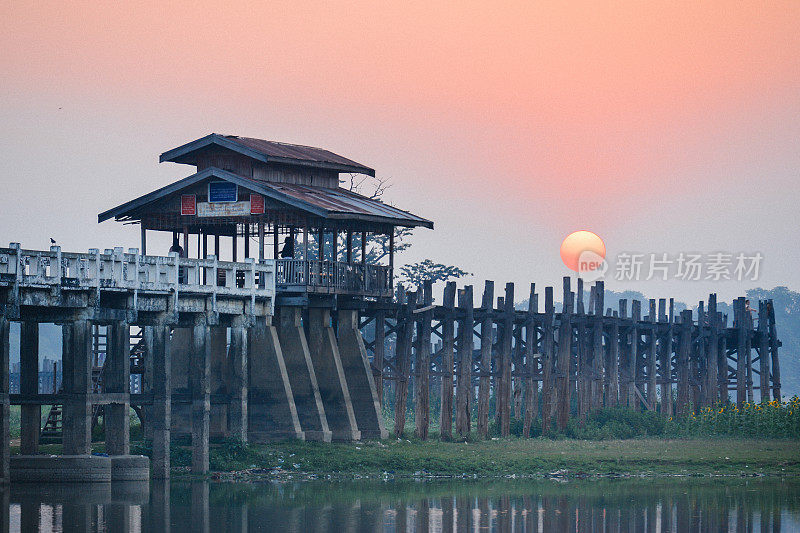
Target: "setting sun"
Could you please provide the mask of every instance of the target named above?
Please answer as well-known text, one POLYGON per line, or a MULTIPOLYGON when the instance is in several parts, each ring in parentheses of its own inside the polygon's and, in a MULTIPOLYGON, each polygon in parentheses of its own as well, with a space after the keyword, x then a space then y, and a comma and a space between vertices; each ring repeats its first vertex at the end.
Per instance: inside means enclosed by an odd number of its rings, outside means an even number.
POLYGON ((596 254, 602 258, 605 258, 606 250, 603 240, 597 235, 591 231, 581 230, 569 234, 563 241, 561 245, 560 253, 563 263, 569 268, 577 272, 579 265, 579 259, 582 253, 590 251, 596 254))

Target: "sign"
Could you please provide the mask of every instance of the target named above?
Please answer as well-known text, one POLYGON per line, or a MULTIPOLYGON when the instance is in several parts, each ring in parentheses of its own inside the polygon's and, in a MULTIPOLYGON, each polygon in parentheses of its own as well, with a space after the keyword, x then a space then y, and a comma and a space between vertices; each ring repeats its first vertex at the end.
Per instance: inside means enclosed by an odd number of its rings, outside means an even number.
POLYGON ((222 181, 218 182, 212 182, 208 184, 208 203, 214 203, 237 202, 238 198, 237 191, 237 185, 234 183, 222 181))
POLYGON ((181 216, 193 216, 197 214, 196 203, 196 195, 181 195, 181 216))
POLYGON ((265 212, 265 206, 264 197, 259 194, 250 194, 250 215, 263 215, 265 212))
POLYGON ((232 217, 249 216, 251 211, 251 205, 249 201, 241 201, 239 202, 216 203, 202 202, 197 202, 197 216, 202 217, 232 217))

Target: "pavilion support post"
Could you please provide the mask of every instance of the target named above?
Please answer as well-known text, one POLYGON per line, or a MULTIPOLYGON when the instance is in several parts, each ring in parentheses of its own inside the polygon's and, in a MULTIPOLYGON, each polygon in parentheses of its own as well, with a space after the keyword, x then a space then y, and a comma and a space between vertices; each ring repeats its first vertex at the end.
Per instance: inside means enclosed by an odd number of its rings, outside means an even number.
POLYGON ((265 258, 265 226, 263 221, 257 223, 258 239, 258 256, 259 262, 263 262, 265 258))
POLYGON ((514 331, 514 283, 507 283, 505 289, 503 316, 503 336, 501 340, 500 359, 500 370, 498 394, 498 406, 500 413, 500 430, 503 437, 509 436, 510 430, 511 395, 512 373, 512 346, 514 331))
MULTIPOLYGON (((10 321, 0 312, 0 486, 10 482, 10 405, 9 401, 10 381, 9 353, 10 349, 10 321)), ((4 509, 8 510, 8 505, 3 501, 4 509)), ((1 492, 8 494, 7 490, 1 492)))
POLYGON ((194 325, 193 334, 193 350, 191 354, 190 383, 192 406, 192 431, 191 435, 192 445, 192 473, 202 475, 208 473, 209 467, 210 399, 211 328, 205 322, 194 325))
POLYGON ((538 383, 535 379, 536 369, 537 364, 535 356, 537 355, 537 337, 535 316, 538 310, 538 296, 535 291, 535 284, 532 283, 530 289, 528 308, 525 324, 525 402, 523 424, 523 436, 527 438, 531 436, 531 429, 533 421, 538 417, 538 383))
POLYGON ((278 259, 280 254, 279 249, 279 227, 277 223, 272 223, 273 237, 273 243, 272 258, 276 260, 278 259))
MULTIPOLYGON (((320 223, 320 228, 319 228, 317 237, 318 243, 318 257, 317 259, 321 262, 325 260, 325 232, 324 227, 322 223, 320 223)), ((321 264, 319 268, 322 268, 321 264)))
POLYGON ((404 431, 411 364, 411 356, 414 328, 413 311, 416 307, 417 293, 409 291, 406 295, 406 305, 400 307, 398 319, 401 325, 398 329, 398 337, 396 357, 396 363, 397 373, 395 387, 395 425, 394 432, 396 437, 402 437, 404 431))
POLYGON ((471 418, 470 401, 472 386, 472 368, 474 315, 473 306, 473 291, 472 286, 468 285, 459 293, 459 305, 464 315, 464 319, 459 328, 458 360, 456 400, 456 431, 460 438, 467 438, 471 430, 471 418))
MULTIPOLYGON (((389 234, 389 265, 390 275, 393 279, 394 271, 394 262, 395 240, 395 234, 394 227, 391 227, 389 234)), ((391 277, 390 282, 391 284, 391 277)))
POLYGON ((780 366, 778 352, 779 342, 777 337, 775 317, 773 301, 768 299, 767 304, 767 313, 769 341, 772 369, 773 399, 778 401, 782 401, 781 396, 781 381, 780 366))
POLYGON ((107 353, 103 375, 103 379, 105 392, 121 394, 123 398, 122 402, 105 405, 106 453, 110 455, 128 455, 130 451, 129 435, 130 389, 129 326, 123 322, 115 322, 107 327, 107 353))
MULTIPOLYGON (((39 395, 38 383, 39 379, 39 324, 32 321, 23 321, 20 325, 20 393, 27 395, 39 395)), ((20 411, 20 454, 25 455, 33 455, 38 452, 39 438, 41 427, 41 405, 22 405, 20 411)))
POLYGON ((488 423, 492 359, 493 323, 492 315, 494 296, 494 282, 486 279, 481 308, 483 316, 481 323, 481 330, 478 401, 477 412, 477 429, 479 437, 484 439, 488 437, 488 423))
POLYGON ((346 262, 351 265, 353 261, 353 233, 352 229, 348 228, 346 236, 346 262))
POLYGON ((248 328, 241 324, 236 324, 231 328, 230 337, 230 343, 228 359, 228 392, 230 399, 228 409, 228 421, 229 437, 241 442, 248 442, 248 375, 249 347, 248 328))
POLYGON ((678 354, 676 363, 678 376, 677 399, 677 416, 684 417, 689 413, 690 405, 689 374, 689 362, 692 344, 692 310, 686 310, 681 312, 681 319, 679 331, 679 337, 678 354))
POLYGON ((251 328, 247 328, 244 333, 248 337, 247 378, 249 384, 247 388, 247 422, 248 441, 261 443, 279 439, 298 439, 303 440, 305 436, 301 427, 282 347, 279 341, 277 328, 273 325, 271 316, 257 321, 251 328))
POLYGON ((764 301, 759 301, 758 328, 758 343, 759 365, 759 385, 760 399, 761 403, 770 402, 770 386, 769 382, 770 372, 769 344, 767 322, 767 303, 764 301))
POLYGON ((325 412, 332 435, 333 441, 345 441, 360 440, 360 435, 341 358, 331 321, 330 310, 322 308, 308 308, 308 346, 325 412))
POLYGON ((339 310, 337 324, 338 328, 338 347, 358 429, 362 439, 384 439, 388 437, 388 432, 385 428, 381 411, 380 398, 377 393, 374 379, 366 348, 359 327, 359 315, 357 310, 339 310))
POLYGON ((141 255, 143 256, 147 255, 147 248, 146 250, 147 242, 147 232, 146 227, 142 222, 140 225, 140 233, 141 241, 140 245, 141 255))
POLYGON ((747 343, 746 315, 744 297, 739 297, 734 302, 734 326, 736 331, 737 347, 736 351, 737 363, 736 370, 737 378, 736 380, 737 404, 740 408, 747 400, 747 385, 746 381, 747 377, 747 357, 746 353, 747 343))
POLYGON ((246 259, 250 257, 250 227, 249 223, 244 223, 244 233, 243 237, 244 241, 244 258, 246 259))
POLYGON ((62 431, 63 453, 67 455, 88 455, 91 451, 91 424, 92 412, 90 400, 92 389, 92 347, 91 324, 88 320, 79 319, 62 326, 64 337, 62 345, 63 375, 64 390, 66 397, 63 407, 63 427, 62 431))
POLYGON ((279 308, 279 324, 277 333, 297 413, 304 436, 308 440, 331 442, 331 433, 321 395, 305 332, 302 323, 302 308, 293 306, 283 306, 279 308))
POLYGON ((570 288, 570 277, 566 276, 563 279, 563 305, 559 327, 558 341, 559 339, 556 373, 557 407, 556 421, 558 430, 562 431, 566 428, 569 415, 570 405, 572 354, 572 340, 573 332, 572 319, 574 296, 570 288))
POLYGON ((153 378, 151 390, 153 398, 153 404, 150 410, 151 418, 147 423, 151 427, 153 452, 151 464, 151 474, 154 479, 168 479, 170 475, 171 408, 172 382, 171 378, 170 335, 170 327, 163 324, 152 326, 146 326, 144 330, 144 340, 148 358, 152 359, 153 371, 153 378))
POLYGON ((214 238, 214 254, 217 258, 219 260, 221 259, 220 240, 220 235, 215 233, 214 238))
POLYGON ((554 413, 554 350, 555 346, 554 331, 554 320, 555 312, 553 294, 553 287, 545 287, 545 310, 544 321, 542 325, 543 332, 542 351, 542 433, 546 435, 551 433, 554 413))
POLYGON ((188 259, 189 255, 189 232, 188 227, 184 226, 183 229, 183 257, 188 259))
MULTIPOLYGON (((415 388, 414 392, 415 412, 415 436, 423 440, 427 440, 430 422, 430 353, 431 331, 433 316, 433 309, 422 312, 417 324, 418 328, 415 373, 415 388)), ((432 284, 431 280, 424 280, 423 285, 423 304, 424 308, 432 307, 433 300, 432 291, 432 284)))
POLYGON ((367 236, 367 232, 362 230, 361 235, 361 262, 366 265, 366 256, 367 236))
POLYGON ((442 353, 441 357, 442 363, 441 401, 440 416, 440 438, 445 441, 452 440, 454 377, 454 331, 456 282, 450 280, 445 286, 443 298, 444 315, 442 319, 442 353))
POLYGON ((232 261, 237 263, 238 257, 238 234, 237 236, 238 228, 234 225, 233 233, 231 237, 232 241, 232 261))

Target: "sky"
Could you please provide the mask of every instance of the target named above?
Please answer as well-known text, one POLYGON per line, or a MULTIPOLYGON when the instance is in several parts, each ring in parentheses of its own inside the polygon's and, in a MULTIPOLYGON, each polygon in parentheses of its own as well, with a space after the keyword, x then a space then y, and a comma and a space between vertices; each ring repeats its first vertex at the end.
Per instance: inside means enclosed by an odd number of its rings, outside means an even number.
POLYGON ((158 162, 159 153, 214 131, 322 147, 372 167, 393 183, 385 200, 435 222, 435 231, 417 229, 411 249, 398 258, 397 264, 425 259, 457 265, 473 274, 460 283, 515 282, 524 295, 530 282, 558 287, 568 271, 558 254, 562 239, 575 230, 592 230, 604 239, 609 259, 620 254, 762 253, 758 280, 618 280, 608 272, 606 288, 639 290, 649 297, 673 296, 691 303, 716 292, 727 301, 754 286, 800 288, 798 210, 800 183, 800 2, 535 2, 434 4, 430 2, 286 2, 54 3, 6 1, 0 3, 0 162, 5 202, 0 209, 0 242, 21 242, 25 248, 47 248, 51 236, 66 250, 138 246, 138 228, 96 220, 97 213, 192 173, 191 167, 158 162))

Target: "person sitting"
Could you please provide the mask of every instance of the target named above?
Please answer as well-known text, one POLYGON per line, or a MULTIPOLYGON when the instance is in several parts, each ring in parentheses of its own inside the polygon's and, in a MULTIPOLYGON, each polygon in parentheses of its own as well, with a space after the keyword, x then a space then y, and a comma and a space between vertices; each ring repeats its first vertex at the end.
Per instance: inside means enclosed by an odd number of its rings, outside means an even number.
POLYGON ((282 249, 279 254, 281 258, 288 258, 290 259, 294 257, 294 240, 292 236, 287 236, 284 242, 284 245, 282 249))

